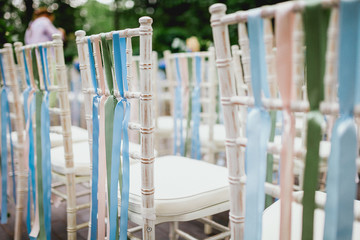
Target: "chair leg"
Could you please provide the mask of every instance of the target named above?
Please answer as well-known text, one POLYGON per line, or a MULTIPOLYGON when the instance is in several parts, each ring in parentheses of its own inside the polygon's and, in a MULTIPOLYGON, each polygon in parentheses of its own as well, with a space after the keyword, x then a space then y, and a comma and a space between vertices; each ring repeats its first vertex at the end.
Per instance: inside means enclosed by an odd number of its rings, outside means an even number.
POLYGON ((67 236, 68 240, 76 240, 77 235, 76 230, 77 232, 76 217, 76 211, 77 213, 76 204, 76 199, 75 178, 75 174, 73 173, 69 173, 71 174, 67 174, 66 188, 67 194, 67 202, 66 200, 67 208, 67 236))
MULTIPOLYGON (((208 235, 212 233, 212 227, 208 224, 204 224, 204 232, 207 236, 208 235)), ((212 220, 212 216, 209 216, 205 218, 208 218, 206 219, 212 220)))
POLYGON ((179 236, 178 235, 176 232, 177 228, 178 230, 178 224, 179 226, 178 222, 170 222, 169 236, 169 240, 177 240, 179 236))

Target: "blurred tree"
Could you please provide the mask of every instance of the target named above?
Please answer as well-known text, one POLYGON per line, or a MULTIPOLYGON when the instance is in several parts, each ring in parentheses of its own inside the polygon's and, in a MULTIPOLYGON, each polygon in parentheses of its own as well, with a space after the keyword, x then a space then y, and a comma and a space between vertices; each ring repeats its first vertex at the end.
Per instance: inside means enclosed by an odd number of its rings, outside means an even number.
MULTIPOLYGON (((181 48, 170 48, 175 38, 178 41, 184 41, 191 36, 195 36, 199 39, 201 50, 205 50, 212 45, 212 37, 211 28, 209 23, 210 15, 208 9, 211 4, 218 2, 222 2, 226 4, 228 9, 227 14, 238 10, 245 10, 267 4, 274 4, 283 0, 174 0, 170 1, 150 0, 116 0, 111 4, 107 5, 93 0, 27 0, 19 1, 15 7, 13 1, 5 0, 0 0, 0 45, 6 42, 23 41, 24 32, 30 21, 35 7, 42 5, 48 6, 49 10, 54 11, 55 17, 54 25, 65 29, 67 36, 65 55, 68 63, 76 54, 76 49, 74 33, 77 29, 82 29, 86 31, 88 35, 96 33, 132 27, 138 27, 138 21, 139 17, 147 15, 153 18, 154 21, 153 26, 154 30, 153 35, 153 49, 159 52, 161 57, 163 50, 170 49, 174 52, 181 51, 181 48)), ((230 37, 232 44, 236 44, 236 26, 231 26, 230 31, 230 37)), ((133 41, 134 54, 138 54, 138 41, 133 41)))
POLYGON ((0 0, 0 46, 2 47, 3 44, 7 42, 12 42, 21 40, 24 32, 26 28, 22 23, 22 19, 24 18, 25 13, 25 8, 19 8, 13 5, 11 1, 4 0, 0 0))

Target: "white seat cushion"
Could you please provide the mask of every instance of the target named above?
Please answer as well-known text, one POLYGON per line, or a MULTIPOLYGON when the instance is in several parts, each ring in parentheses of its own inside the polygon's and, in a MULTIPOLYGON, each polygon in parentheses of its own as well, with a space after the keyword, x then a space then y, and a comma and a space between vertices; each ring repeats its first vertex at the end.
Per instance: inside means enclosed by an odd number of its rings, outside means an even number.
MULTIPOLYGON (((63 144, 62 127, 60 126, 54 126, 50 128, 50 136, 51 146, 52 148, 60 146, 64 145, 63 144)), ((72 139, 73 143, 81 142, 89 140, 88 139, 88 131, 85 129, 76 126, 72 126, 71 128, 72 134, 72 139)), ((12 139, 15 144, 17 141, 17 134, 14 130, 11 134, 12 139)), ((24 133, 25 135, 25 130, 24 133)))
MULTIPOLYGON (((90 156, 89 145, 88 141, 84 142, 80 142, 73 145, 73 158, 74 162, 75 172, 77 176, 86 176, 90 175, 90 156)), ((61 174, 65 174, 66 172, 64 154, 64 149, 61 145, 61 147, 51 148, 51 159, 52 171, 61 174)), ((140 145, 130 142, 129 146, 130 152, 140 152, 140 145)), ((137 162, 137 160, 130 159, 130 164, 133 164, 137 162)))
MULTIPOLYGON (((279 239, 280 225, 280 199, 264 211, 263 215, 262 234, 262 239, 266 240, 279 239)), ((294 202, 292 204, 291 235, 291 240, 301 240, 302 222, 302 205, 294 202)), ((323 240, 323 235, 325 219, 325 212, 320 209, 316 209, 314 219, 314 229, 313 238, 315 240, 323 240)), ((360 222, 354 222, 353 229, 353 240, 360 240, 360 222)), ((316 192, 316 199, 322 202, 326 202, 326 194, 322 192, 316 192)), ((355 201, 355 208, 360 209, 360 201, 355 201)), ((303 192, 299 192, 298 195, 303 195, 303 192)))
MULTIPOLYGON (((156 159, 154 164, 155 206, 156 216, 171 216, 189 213, 208 207, 229 201, 229 194, 228 173, 226 168, 218 166, 201 161, 178 156, 165 156, 156 159)), ((131 179, 130 186, 130 199, 129 210, 136 213, 140 213, 141 207, 141 164, 139 163, 130 166, 130 172, 131 179)))

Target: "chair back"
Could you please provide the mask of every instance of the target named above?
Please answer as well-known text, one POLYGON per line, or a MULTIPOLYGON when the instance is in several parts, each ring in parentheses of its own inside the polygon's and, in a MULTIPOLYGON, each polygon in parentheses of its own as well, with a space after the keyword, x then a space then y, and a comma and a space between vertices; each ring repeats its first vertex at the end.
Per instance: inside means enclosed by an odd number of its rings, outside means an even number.
POLYGON ((172 114, 175 120, 174 135, 174 149, 178 149, 174 154, 180 154, 184 156, 191 156, 192 158, 201 159, 200 148, 199 129, 200 125, 207 126, 208 134, 207 144, 211 145, 214 138, 214 127, 217 117, 216 107, 217 89, 214 49, 210 47, 209 51, 203 52, 172 53, 165 50, 164 55, 166 66, 166 77, 169 82, 174 98, 172 105, 172 114), (190 150, 195 148, 198 149, 198 152, 190 150))
MULTIPOLYGON (((231 14, 226 14, 226 6, 222 4, 215 4, 210 7, 212 29, 216 53, 216 61, 218 69, 226 133, 226 148, 229 173, 231 202, 230 213, 232 239, 261 239, 263 206, 263 192, 281 200, 280 239, 290 239, 291 231, 291 202, 303 203, 304 210, 303 221, 303 238, 308 232, 313 233, 314 208, 324 208, 324 204, 315 199, 315 190, 318 183, 319 159, 330 156, 330 148, 322 152, 321 145, 323 123, 313 125, 315 120, 310 120, 315 114, 320 121, 324 114, 330 120, 337 113, 335 93, 328 84, 336 82, 336 68, 338 20, 336 7, 332 4, 318 5, 324 21, 329 23, 329 28, 320 28, 326 26, 316 23, 321 31, 327 33, 327 44, 321 36, 315 40, 310 37, 320 33, 310 34, 310 21, 302 26, 304 15, 300 13, 305 10, 308 15, 312 6, 304 6, 291 2, 248 11, 241 11, 231 14), (281 166, 280 173, 280 186, 265 182, 267 153, 280 155, 281 166), (282 110, 284 118, 281 143, 271 143, 269 110, 282 110), (304 159, 304 197, 294 192, 294 178, 293 171, 295 158, 304 159), (318 75, 321 79, 314 83, 314 72, 309 55, 305 58, 305 45, 310 52, 316 52, 317 64, 324 67, 323 75, 318 75), (231 54, 228 25, 238 24, 240 51, 237 46, 232 48, 233 56, 231 54), (295 132, 295 124, 298 120, 303 123, 299 133, 302 143, 300 147, 294 146, 295 132), (247 108, 251 107, 246 120, 242 120, 238 106, 247 108), (327 51, 327 57, 321 55, 319 49, 313 46, 311 41, 319 41, 323 41, 318 46, 327 51), (271 18, 275 19, 276 47, 272 35, 271 18), (328 7, 333 7, 330 20, 326 20, 326 12, 328 7), (287 59, 288 63, 279 64, 280 56, 287 59), (321 100, 323 84, 325 87, 325 98, 321 100), (318 141, 309 136, 319 133, 318 141), (245 159, 242 154, 242 147, 246 147, 245 159), (240 130, 246 128, 246 139, 240 130), (318 91, 319 97, 314 99, 314 91, 318 91), (308 34, 308 39, 304 40, 304 32, 308 34), (246 183, 246 197, 244 193, 244 183, 246 183), (277 79, 279 91, 276 87, 275 79, 277 79), (287 34, 287 40, 280 34, 287 34), (322 101, 317 109, 317 101, 322 101)), ((355 158, 347 160, 355 165, 355 158)), ((334 175, 335 168, 328 168, 334 175)), ((333 182, 329 181, 329 185, 334 188, 333 182)))
POLYGON ((106 236, 113 239, 120 224, 120 236, 126 238, 127 230, 127 208, 129 200, 129 157, 141 161, 143 170, 141 178, 142 184, 143 233, 143 239, 155 239, 154 225, 155 221, 151 213, 154 209, 154 182, 153 178, 154 150, 154 144, 153 137, 154 127, 152 83, 153 72, 152 67, 152 19, 148 17, 139 18, 140 27, 87 36, 84 31, 76 31, 76 40, 78 49, 83 92, 85 96, 85 107, 92 163, 92 202, 89 232, 91 239, 102 239, 106 236), (133 71, 132 39, 139 37, 139 73, 140 77, 138 82, 132 75, 133 71), (141 146, 140 152, 132 152, 129 148, 128 130, 140 132, 141 146), (134 122, 130 120, 134 109, 131 105, 139 104, 140 122, 134 122), (118 195, 119 173, 122 182, 120 218, 120 223, 118 222, 118 195), (105 218, 107 218, 109 224, 105 225, 105 218))
MULTIPOLYGON (((70 106, 68 96, 68 85, 66 69, 64 58, 63 43, 60 34, 53 34, 53 41, 24 46, 20 43, 16 43, 15 50, 22 80, 24 92, 23 93, 24 99, 23 106, 25 111, 26 129, 24 161, 26 165, 25 169, 29 169, 31 186, 27 186, 34 196, 36 190, 39 196, 35 203, 44 208, 36 207, 40 211, 35 213, 40 215, 40 231, 33 227, 30 236, 49 236, 51 229, 51 206, 50 202, 52 181, 51 158, 50 125, 58 125, 58 119, 51 120, 50 115, 60 116, 61 127, 56 127, 56 132, 61 134, 64 154, 67 195, 67 209, 68 215, 67 222, 68 238, 76 237, 76 202, 75 179, 71 125, 70 106), (59 107, 51 107, 51 92, 56 92, 58 99, 59 107), (35 156, 29 155, 29 152, 36 152, 36 169, 34 165, 35 156), (35 176, 36 174, 38 183, 35 187, 35 176), (31 128, 36 125, 35 133, 31 128)), ((34 227, 38 224, 35 220, 34 227)))

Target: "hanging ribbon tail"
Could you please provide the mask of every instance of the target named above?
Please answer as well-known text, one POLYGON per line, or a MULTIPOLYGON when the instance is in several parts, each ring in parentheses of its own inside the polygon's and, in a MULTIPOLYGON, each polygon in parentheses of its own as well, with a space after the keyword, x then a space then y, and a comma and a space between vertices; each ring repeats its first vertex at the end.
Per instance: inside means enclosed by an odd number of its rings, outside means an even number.
POLYGON ((99 96, 95 96, 93 99, 93 133, 92 158, 92 162, 93 166, 92 171, 92 187, 91 204, 92 202, 91 209, 91 228, 90 239, 92 240, 96 240, 97 238, 97 223, 98 203, 97 198, 98 186, 98 182, 99 152, 99 129, 98 110, 99 106, 100 98, 99 96))
POLYGON ((7 123, 9 135, 10 152, 11 160, 12 176, 12 180, 13 184, 12 185, 12 189, 14 201, 16 204, 16 186, 15 173, 14 154, 13 148, 12 133, 11 121, 10 114, 10 108, 8 98, 8 89, 9 88, 5 87, 6 101, 6 105, 7 119, 7 123))
POLYGON ((356 199, 356 185, 355 181, 356 173, 357 141, 356 132, 356 127, 352 117, 340 117, 335 124, 332 135, 331 150, 329 161, 329 169, 327 182, 327 186, 333 186, 327 188, 327 199, 325 209, 326 213, 325 220, 325 224, 324 239, 352 239, 354 212, 354 199, 356 199))
POLYGON ((267 144, 270 135, 271 121, 269 114, 264 110, 258 109, 254 109, 248 114, 247 123, 247 134, 248 138, 246 151, 247 169, 246 205, 245 220, 245 239, 259 240, 261 239, 262 225, 262 213, 263 215, 265 197, 264 192, 264 184, 266 177, 267 144))
POLYGON ((9 113, 7 111, 7 104, 8 106, 7 98, 7 94, 5 88, 2 88, 1 93, 1 147, 2 151, 1 152, 1 183, 2 187, 1 200, 1 224, 3 224, 7 223, 7 180, 8 176, 7 161, 8 156, 7 139, 7 122, 9 113))
POLYGON ((200 96, 200 90, 198 86, 196 86, 193 92, 192 107, 192 114, 193 124, 192 131, 191 152, 191 158, 200 160, 201 158, 201 148, 199 132, 200 118, 200 112, 201 108, 199 100, 200 96))
POLYGON ((313 227, 315 204, 315 193, 317 186, 319 174, 318 170, 320 161, 319 151, 320 147, 320 143, 322 138, 322 131, 323 117, 321 113, 317 111, 313 111, 308 113, 307 118, 307 123, 308 127, 307 134, 307 144, 306 163, 304 173, 304 179, 306 179, 307 184, 304 184, 303 209, 303 228, 307 229, 307 232, 303 231, 303 239, 309 239, 313 237, 313 227))
POLYGON ((49 94, 47 91, 44 96, 42 105, 41 110, 41 118, 42 124, 41 128, 42 146, 42 165, 43 183, 42 181, 43 187, 43 199, 44 219, 46 239, 51 239, 51 162, 50 127, 49 103, 49 94))
MULTIPOLYGON (((28 103, 29 93, 31 89, 28 86, 28 88, 24 90, 23 95, 24 108, 24 112, 26 127, 25 140, 24 147, 25 149, 24 154, 24 158, 28 158, 27 159, 28 161, 29 149, 29 138, 28 123, 29 125, 28 118, 29 113, 28 110, 28 103)), ((28 173, 28 190, 27 195, 28 193, 27 200, 27 208, 26 223, 28 234, 31 232, 30 208, 31 196, 31 191, 30 173, 28 173)), ((25 159, 23 160, 26 161, 25 159)))
MULTIPOLYGON (((284 229, 290 230, 291 226, 291 210, 293 187, 293 151, 295 132, 294 134, 295 126, 295 121, 294 117, 289 110, 284 112, 284 125, 282 137, 282 146, 280 158, 281 164, 281 177, 280 181, 281 189, 280 195, 281 201, 281 211, 280 226, 287 226, 289 227, 284 229)), ((290 232, 285 235, 290 236, 290 232)))
POLYGON ((33 196, 33 204, 34 216, 36 211, 36 182, 35 178, 34 151, 34 140, 32 122, 32 117, 28 117, 33 115, 34 109, 33 93, 31 92, 31 88, 27 88, 24 92, 24 108, 26 124, 26 135, 24 160, 27 164, 29 168, 28 179, 28 187, 27 206, 27 210, 26 223, 29 236, 31 232, 31 193, 33 196))
MULTIPOLYGON (((113 136, 114 117, 114 113, 117 102, 116 98, 112 95, 106 100, 105 105, 105 138, 106 156, 106 160, 107 182, 107 188, 108 200, 110 203, 111 199, 111 176, 112 158, 113 136)), ((109 203, 108 212, 108 216, 110 216, 110 205, 109 203)), ((110 230, 108 227, 108 231, 110 232, 110 230)))
MULTIPOLYGON (((268 153, 267 156, 267 163, 266 178, 266 182, 271 183, 273 183, 273 159, 274 159, 273 155, 268 153)), ((270 112, 271 124, 271 128, 269 142, 274 142, 276 127, 276 111, 274 110, 270 112)), ((273 197, 270 195, 266 195, 265 198, 265 208, 269 207, 273 202, 273 197)))
POLYGON ((123 135, 123 171, 122 178, 123 178, 122 182, 121 203, 120 226, 120 240, 127 240, 128 213, 129 201, 129 195, 130 177, 130 173, 129 150, 128 128, 128 124, 130 117, 130 111, 131 107, 130 102, 125 100, 126 104, 125 115, 124 119, 122 123, 123 135))
POLYGON ((116 234, 118 227, 118 187, 119 175, 121 167, 120 156, 121 150, 122 128, 122 124, 118 124, 123 122, 124 118, 124 109, 123 102, 119 101, 116 106, 115 110, 114 119, 115 125, 114 123, 113 132, 112 154, 111 169, 110 204, 110 231, 109 240, 116 240, 116 234))
POLYGON ((175 91, 175 111, 174 116, 175 114, 174 123, 174 155, 178 155, 178 151, 182 156, 183 154, 185 149, 184 149, 183 128, 183 122, 182 101, 182 83, 180 71, 179 60, 178 58, 175 59, 176 65, 176 77, 177 85, 175 91))
POLYGON ((12 187, 12 191, 15 204, 16 202, 16 184, 15 173, 14 154, 13 148, 12 133, 11 121, 10 114, 10 110, 8 98, 8 90, 10 90, 6 87, 4 87, 6 96, 6 107, 5 111, 7 112, 7 124, 9 135, 10 153, 11 160, 12 182, 13 182, 12 187))
POLYGON ((192 118, 193 122, 192 135, 191 152, 191 156, 192 158, 200 160, 201 158, 201 148, 199 132, 200 118, 201 105, 200 104, 200 95, 201 73, 201 57, 197 56, 195 57, 196 77, 195 87, 193 91, 192 106, 192 118))
POLYGON ((40 239, 45 237, 45 229, 44 200, 44 196, 45 190, 43 187, 43 181, 46 181, 45 177, 43 174, 43 163, 44 159, 42 158, 43 150, 42 146, 45 139, 42 139, 42 128, 43 124, 45 124, 42 120, 42 106, 44 95, 42 91, 38 90, 36 93, 36 150, 36 165, 37 187, 37 195, 38 207, 39 217, 40 231, 38 236, 40 239))

